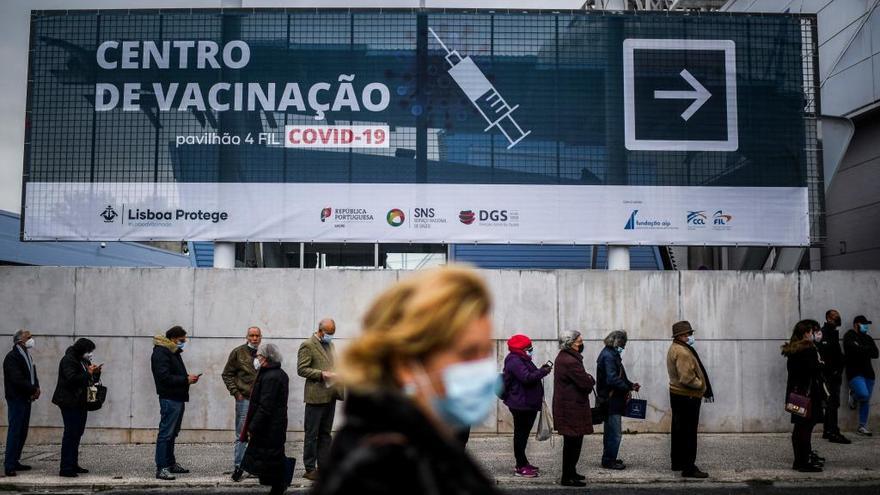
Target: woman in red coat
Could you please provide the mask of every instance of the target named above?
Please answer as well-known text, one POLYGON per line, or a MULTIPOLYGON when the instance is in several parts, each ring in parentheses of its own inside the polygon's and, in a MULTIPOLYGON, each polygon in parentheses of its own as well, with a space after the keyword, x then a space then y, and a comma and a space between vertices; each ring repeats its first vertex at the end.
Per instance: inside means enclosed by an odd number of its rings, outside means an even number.
POLYGON ((593 433, 593 428, 589 395, 595 384, 594 378, 585 371, 582 354, 585 345, 579 331, 563 331, 559 337, 560 351, 555 360, 553 410, 554 427, 564 438, 561 485, 566 486, 587 486, 583 481, 585 477, 577 473, 576 468, 581 451, 584 435, 593 433))

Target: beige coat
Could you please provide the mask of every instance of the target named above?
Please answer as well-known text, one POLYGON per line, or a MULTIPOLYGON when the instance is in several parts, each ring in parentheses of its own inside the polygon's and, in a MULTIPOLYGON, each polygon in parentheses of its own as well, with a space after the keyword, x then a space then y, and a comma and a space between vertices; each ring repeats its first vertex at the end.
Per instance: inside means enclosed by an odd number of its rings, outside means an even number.
POLYGON ((706 381, 698 362, 694 355, 686 348, 682 345, 673 342, 668 351, 667 356, 667 367, 669 378, 669 386, 672 393, 691 397, 702 398, 706 391, 706 381))
POLYGON ((331 342, 326 348, 314 334, 301 344, 298 352, 297 371, 298 375, 306 379, 304 390, 304 403, 309 404, 325 404, 342 399, 341 389, 337 386, 328 387, 323 378, 321 371, 334 371, 335 347, 331 342))

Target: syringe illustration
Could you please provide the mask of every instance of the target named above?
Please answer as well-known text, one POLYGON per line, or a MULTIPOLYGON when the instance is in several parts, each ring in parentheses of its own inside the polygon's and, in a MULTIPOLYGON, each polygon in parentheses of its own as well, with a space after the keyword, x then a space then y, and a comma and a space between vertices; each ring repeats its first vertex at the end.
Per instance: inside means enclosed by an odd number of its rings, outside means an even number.
POLYGON ((445 59, 451 66, 448 73, 489 124, 485 131, 497 126, 509 143, 508 149, 512 148, 528 135, 532 131, 523 131, 511 114, 519 105, 511 107, 503 98, 481 71, 470 56, 463 57, 455 50, 451 51, 431 28, 427 28, 447 53, 445 59))

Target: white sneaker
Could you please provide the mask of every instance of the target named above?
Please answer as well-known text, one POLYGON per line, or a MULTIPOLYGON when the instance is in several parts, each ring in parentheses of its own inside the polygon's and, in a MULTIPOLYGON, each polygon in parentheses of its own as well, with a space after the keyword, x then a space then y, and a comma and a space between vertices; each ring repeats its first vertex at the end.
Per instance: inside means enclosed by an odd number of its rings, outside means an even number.
POLYGON ((872 436, 872 432, 864 426, 859 426, 857 430, 857 434, 864 436, 872 436))

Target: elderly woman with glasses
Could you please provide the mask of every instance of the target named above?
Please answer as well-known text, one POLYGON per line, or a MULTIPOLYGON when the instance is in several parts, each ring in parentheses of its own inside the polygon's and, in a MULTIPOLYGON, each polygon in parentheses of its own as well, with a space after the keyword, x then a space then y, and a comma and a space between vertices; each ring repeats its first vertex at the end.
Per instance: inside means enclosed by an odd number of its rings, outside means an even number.
POLYGON ((258 372, 257 377, 252 388, 249 407, 242 434, 241 441, 248 443, 241 467, 250 473, 259 476, 260 484, 271 486, 270 494, 283 494, 289 485, 292 474, 292 465, 284 453, 288 420, 287 411, 289 388, 289 377, 281 368, 282 356, 278 347, 273 344, 263 343, 258 347, 254 364, 258 372))
POLYGON ((584 341, 579 331, 563 331, 558 338, 560 351, 555 360, 553 408, 554 427, 563 437, 563 452, 561 485, 582 487, 587 485, 582 481, 586 478, 577 472, 577 465, 581 452, 584 435, 593 433, 593 427, 589 395, 595 384, 594 378, 586 372, 583 362, 584 341))

